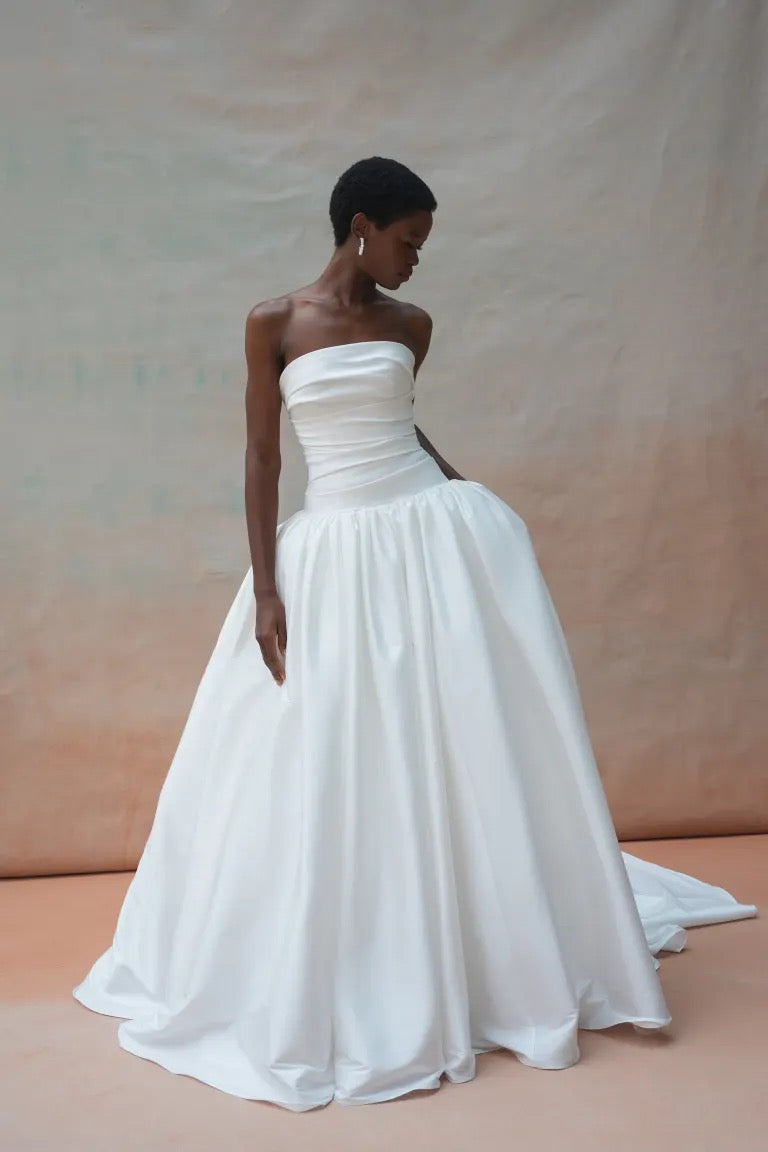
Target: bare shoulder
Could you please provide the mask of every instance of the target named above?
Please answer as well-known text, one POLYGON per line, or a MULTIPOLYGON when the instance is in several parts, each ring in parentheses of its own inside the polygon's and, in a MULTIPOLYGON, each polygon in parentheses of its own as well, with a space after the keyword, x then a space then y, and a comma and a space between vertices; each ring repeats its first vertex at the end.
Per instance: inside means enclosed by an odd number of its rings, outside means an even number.
POLYGON ((400 306, 403 326, 408 338, 408 343, 414 352, 417 370, 426 355, 430 345, 433 327, 433 322, 429 313, 424 309, 416 305, 404 302, 400 306))
POLYGON ((289 295, 259 302, 249 310, 245 323, 245 351, 248 368, 249 378, 258 375, 277 380, 282 364, 284 334, 291 315, 292 305, 289 295))
POLYGON ((245 389, 245 404, 248 450, 264 459, 279 460, 280 414, 282 403, 280 380, 283 334, 290 311, 289 305, 283 298, 258 302, 248 312, 245 323, 245 355, 247 367, 247 379, 245 389))
POLYGON ((289 295, 258 302, 249 311, 246 318, 246 332, 261 338, 278 336, 282 337, 282 333, 290 317, 292 309, 292 301, 289 295))

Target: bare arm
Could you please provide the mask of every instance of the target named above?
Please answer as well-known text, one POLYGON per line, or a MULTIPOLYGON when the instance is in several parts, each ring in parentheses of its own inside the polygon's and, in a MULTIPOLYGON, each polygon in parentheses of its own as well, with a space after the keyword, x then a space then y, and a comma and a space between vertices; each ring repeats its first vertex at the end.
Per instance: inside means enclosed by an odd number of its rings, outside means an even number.
POLYGON ((465 478, 443 459, 419 427, 415 426, 417 438, 421 445, 435 461, 445 476, 449 479, 464 480, 465 478))
MULTIPOLYGON (((416 347, 415 358, 414 375, 415 377, 428 351, 432 332, 432 319, 427 313, 420 310, 418 315, 412 325, 411 333, 416 347)), ((417 438, 421 446, 435 461, 445 476, 449 479, 463 480, 464 478, 442 458, 423 432, 418 426, 414 426, 417 438)))
POLYGON ((245 351, 247 367, 247 380, 245 392, 246 434, 245 469, 245 503, 247 528, 253 575, 253 588, 256 598, 276 592, 275 573, 275 538, 278 510, 278 483, 281 467, 280 444, 280 419, 281 397, 279 387, 278 350, 273 330, 276 326, 269 315, 260 314, 258 307, 247 316, 245 332, 245 351))
POLYGON ((245 392, 246 431, 245 472, 245 508, 256 608, 256 635, 264 660, 277 683, 282 683, 284 675, 280 653, 286 645, 285 611, 277 592, 275 572, 278 505, 278 483, 281 467, 280 444, 280 427, 281 395, 279 385, 279 317, 267 306, 257 306, 247 316, 245 331, 245 351, 247 367, 247 382, 245 392))

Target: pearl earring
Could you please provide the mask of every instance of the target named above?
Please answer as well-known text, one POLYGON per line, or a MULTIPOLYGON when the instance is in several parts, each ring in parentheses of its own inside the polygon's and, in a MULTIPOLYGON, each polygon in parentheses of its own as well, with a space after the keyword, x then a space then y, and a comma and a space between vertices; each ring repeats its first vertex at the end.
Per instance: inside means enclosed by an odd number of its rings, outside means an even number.
POLYGON ((362 256, 364 250, 365 240, 361 235, 360 239, 358 251, 358 255, 362 256))

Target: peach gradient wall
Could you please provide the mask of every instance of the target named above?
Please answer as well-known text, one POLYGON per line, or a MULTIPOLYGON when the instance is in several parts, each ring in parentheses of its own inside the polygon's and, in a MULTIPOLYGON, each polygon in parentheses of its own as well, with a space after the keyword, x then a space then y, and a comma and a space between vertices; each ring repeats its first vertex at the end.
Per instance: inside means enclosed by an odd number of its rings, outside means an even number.
MULTIPOLYGON (((16 874, 132 868, 143 846, 159 790, 205 662, 248 561, 242 505, 244 315, 254 302, 311 280, 331 252, 326 199, 340 170, 374 152, 401 158, 431 182, 439 202, 435 228, 408 294, 435 316, 433 350, 418 380, 416 418, 444 455, 466 475, 488 484, 526 518, 569 639, 601 771, 620 835, 630 837, 765 830, 768 826, 768 565, 766 561, 768 10, 751 0, 557 0, 453 2, 449 0, 193 0, 183 5, 146 0, 11 0, 3 6, 0 51, 2 430, 1 872, 16 874)), ((290 427, 286 425, 281 517, 298 508, 305 476, 290 427)))

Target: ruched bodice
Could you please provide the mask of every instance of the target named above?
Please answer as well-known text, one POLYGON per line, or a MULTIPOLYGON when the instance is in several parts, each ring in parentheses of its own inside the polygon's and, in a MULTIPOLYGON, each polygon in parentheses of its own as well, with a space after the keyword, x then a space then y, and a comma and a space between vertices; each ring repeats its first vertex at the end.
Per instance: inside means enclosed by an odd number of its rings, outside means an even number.
POLYGON ((413 410, 414 383, 412 350, 398 341, 372 340, 323 347, 300 356, 286 366, 279 381, 285 404, 303 451, 309 473, 303 509, 313 511, 366 506, 383 503, 416 493, 447 480, 431 456, 421 447, 416 435, 413 410))

